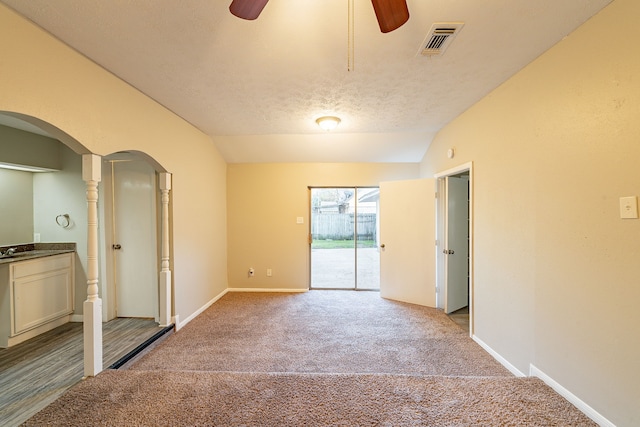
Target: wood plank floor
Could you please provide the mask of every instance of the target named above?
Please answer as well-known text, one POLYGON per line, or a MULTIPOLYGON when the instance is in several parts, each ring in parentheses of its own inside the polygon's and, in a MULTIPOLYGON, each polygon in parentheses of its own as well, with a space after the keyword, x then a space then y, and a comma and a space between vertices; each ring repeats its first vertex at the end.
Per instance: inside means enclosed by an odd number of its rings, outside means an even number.
POLYGON ((469 306, 460 309, 448 315, 453 321, 469 333, 470 329, 469 306))
MULTIPOLYGON (((5 349, 0 349, 0 426, 17 426, 56 399, 70 387, 80 381, 84 375, 82 323, 68 323, 57 328, 18 345, 5 349)), ((162 329, 151 319, 141 319, 119 318, 103 324, 103 368, 107 368, 162 329)))

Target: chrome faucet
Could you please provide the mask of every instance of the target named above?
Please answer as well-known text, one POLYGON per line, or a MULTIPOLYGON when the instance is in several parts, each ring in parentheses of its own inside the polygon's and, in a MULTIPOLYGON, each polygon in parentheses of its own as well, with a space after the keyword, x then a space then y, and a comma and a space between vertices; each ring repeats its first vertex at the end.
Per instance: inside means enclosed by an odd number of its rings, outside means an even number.
POLYGON ((17 248, 13 247, 15 248, 11 248, 7 249, 3 254, 0 250, 0 256, 12 256, 16 252, 17 248))

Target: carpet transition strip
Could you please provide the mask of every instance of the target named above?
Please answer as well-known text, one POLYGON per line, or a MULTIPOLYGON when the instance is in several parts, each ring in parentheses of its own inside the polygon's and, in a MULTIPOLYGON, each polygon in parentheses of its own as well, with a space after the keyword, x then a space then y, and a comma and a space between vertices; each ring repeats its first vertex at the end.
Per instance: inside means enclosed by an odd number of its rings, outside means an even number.
POLYGON ((116 370, 120 368, 124 365, 132 360, 138 355, 162 337, 168 333, 172 332, 175 326, 174 324, 171 324, 149 338, 135 348, 120 359, 106 369, 112 370, 116 370))

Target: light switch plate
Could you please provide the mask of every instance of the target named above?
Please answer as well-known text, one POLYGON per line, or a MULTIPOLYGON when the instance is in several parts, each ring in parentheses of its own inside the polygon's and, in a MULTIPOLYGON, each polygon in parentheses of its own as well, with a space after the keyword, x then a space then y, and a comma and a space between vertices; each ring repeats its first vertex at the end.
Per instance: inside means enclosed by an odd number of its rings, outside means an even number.
POLYGON ((303 224, 304 222, 304 217, 297 217, 296 222, 298 224, 303 224))
POLYGON ((637 196, 630 196, 628 197, 620 197, 620 217, 624 219, 637 219, 638 217, 637 196))

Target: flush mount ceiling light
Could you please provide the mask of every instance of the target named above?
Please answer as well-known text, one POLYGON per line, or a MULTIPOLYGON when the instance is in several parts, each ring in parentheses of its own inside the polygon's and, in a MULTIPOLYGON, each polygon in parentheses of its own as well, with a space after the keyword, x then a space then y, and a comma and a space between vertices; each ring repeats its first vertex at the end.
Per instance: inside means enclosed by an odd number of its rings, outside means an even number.
POLYGON ((316 122, 320 128, 326 131, 329 131, 335 129, 341 121, 339 117, 333 116, 324 116, 317 119, 316 118, 316 122))

